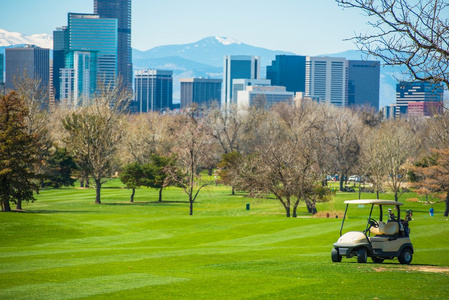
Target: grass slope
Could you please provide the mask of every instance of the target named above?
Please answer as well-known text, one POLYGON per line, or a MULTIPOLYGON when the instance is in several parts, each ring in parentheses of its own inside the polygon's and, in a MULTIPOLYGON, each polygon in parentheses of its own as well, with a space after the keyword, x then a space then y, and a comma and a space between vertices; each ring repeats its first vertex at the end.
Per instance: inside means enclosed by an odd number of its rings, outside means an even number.
MULTIPOLYGON (((380 264, 357 264, 355 259, 343 259, 343 263, 331 263, 330 251, 339 234, 341 219, 309 218, 303 205, 298 218, 285 218, 283 208, 273 199, 259 199, 247 198, 242 195, 230 196, 228 187, 211 187, 202 191, 194 208, 194 216, 189 216, 186 196, 178 189, 164 190, 164 202, 158 204, 156 190, 137 189, 134 205, 129 203, 130 190, 122 189, 116 180, 107 184, 102 191, 102 205, 94 205, 94 189, 75 189, 43 190, 34 204, 24 205, 25 213, 0 213, 0 299, 172 299, 176 298, 197 299, 330 299, 449 299, 449 222, 442 214, 444 203, 435 204, 436 216, 431 219, 428 214, 429 205, 415 202, 405 202, 405 208, 414 209, 414 220, 411 224, 411 238, 415 248, 415 255, 411 266, 400 265, 396 260, 380 264), (417 267, 430 266, 430 270, 420 271, 417 267), (252 210, 245 210, 246 203, 250 203, 252 210)), ((333 203, 319 204, 318 210, 344 210, 343 200, 357 198, 356 194, 340 193, 333 203)), ((364 222, 368 208, 357 208, 349 219, 364 222)), ((372 194, 363 194, 363 198, 373 198, 372 194)), ((392 195, 383 193, 382 197, 391 199, 392 195)), ((417 195, 403 195, 401 200, 417 195)))

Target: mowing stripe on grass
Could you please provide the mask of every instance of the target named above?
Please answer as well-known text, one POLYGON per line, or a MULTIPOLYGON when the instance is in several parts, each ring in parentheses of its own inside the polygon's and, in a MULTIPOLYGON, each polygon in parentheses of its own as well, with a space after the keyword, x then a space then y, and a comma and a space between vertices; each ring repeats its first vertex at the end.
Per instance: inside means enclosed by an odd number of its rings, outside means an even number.
POLYGON ((0 295, 5 299, 43 299, 47 300, 72 299, 110 293, 156 285, 162 285, 179 282, 186 281, 187 279, 171 277, 166 277, 135 273, 124 274, 112 276, 105 276, 86 278, 59 283, 32 284, 16 286, 17 287, 2 290, 0 295))

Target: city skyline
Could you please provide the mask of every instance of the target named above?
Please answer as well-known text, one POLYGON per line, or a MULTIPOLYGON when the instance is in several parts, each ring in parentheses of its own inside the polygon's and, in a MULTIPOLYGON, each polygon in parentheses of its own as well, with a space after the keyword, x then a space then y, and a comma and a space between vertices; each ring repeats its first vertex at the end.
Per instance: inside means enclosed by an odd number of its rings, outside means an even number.
MULTIPOLYGON (((271 1, 263 0, 249 0, 242 3, 236 0, 218 1, 194 0, 182 3, 173 0, 157 1, 132 0, 132 47, 139 50, 147 50, 161 45, 191 43, 208 36, 219 36, 237 39, 246 43, 269 49, 287 51, 302 55, 316 55, 340 52, 355 49, 355 45, 350 41, 342 41, 352 37, 354 33, 368 30, 366 23, 369 19, 356 10, 344 10, 333 0, 322 0, 311 2, 288 0, 271 1)), ((55 28, 64 24, 68 12, 79 13, 94 13, 93 0, 44 0, 38 1, 26 0, 4 2, 0 14, 0 28, 14 32, 18 32, 28 35, 42 33, 51 34, 55 28)))

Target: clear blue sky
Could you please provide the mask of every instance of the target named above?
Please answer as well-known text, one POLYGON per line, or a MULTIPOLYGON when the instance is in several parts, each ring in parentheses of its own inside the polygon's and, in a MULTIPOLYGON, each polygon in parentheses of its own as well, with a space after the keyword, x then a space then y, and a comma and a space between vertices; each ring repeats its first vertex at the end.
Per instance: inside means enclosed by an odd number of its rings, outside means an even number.
MULTIPOLYGON (((232 37, 245 43, 274 50, 282 50, 304 55, 315 55, 340 52, 356 48, 352 42, 342 40, 352 37, 355 32, 363 32, 367 30, 366 23, 368 19, 357 10, 344 10, 336 4, 334 0, 132 0, 132 46, 140 50, 147 50, 153 47, 162 45, 192 43, 209 36, 232 37)), ((93 0, 1 0, 0 11, 0 28, 28 35, 38 33, 51 33, 56 28, 67 24, 67 12, 93 13, 93 0)))

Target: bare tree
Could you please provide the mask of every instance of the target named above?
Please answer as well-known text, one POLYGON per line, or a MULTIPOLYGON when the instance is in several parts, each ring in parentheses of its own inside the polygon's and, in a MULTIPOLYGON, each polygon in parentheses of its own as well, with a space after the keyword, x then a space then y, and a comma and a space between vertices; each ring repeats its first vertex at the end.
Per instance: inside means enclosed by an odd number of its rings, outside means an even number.
POLYGON ((177 122, 174 126, 178 130, 175 132, 176 144, 173 150, 177 158, 177 168, 170 167, 167 171, 169 175, 167 179, 173 182, 177 185, 181 187, 188 196, 189 202, 189 215, 193 215, 193 205, 202 189, 210 183, 208 182, 202 182, 198 174, 209 153, 209 148, 212 143, 207 134, 202 119, 195 118, 195 112, 191 112, 190 114, 177 116, 178 117, 172 120, 177 122))
POLYGON ((151 112, 145 114, 129 115, 126 125, 126 136, 123 138, 119 152, 120 154, 120 158, 125 165, 135 162, 142 164, 147 163, 152 155, 157 153, 158 144, 160 135, 159 130, 160 126, 159 126, 162 116, 155 112, 151 112))
POLYGON ((293 213, 294 218, 300 199, 304 200, 314 206, 314 195, 319 174, 316 154, 319 148, 315 139, 315 118, 309 109, 297 108, 287 105, 278 105, 274 110, 265 112, 259 108, 250 112, 255 116, 247 116, 251 123, 258 122, 252 133, 252 151, 245 155, 240 157, 238 173, 239 180, 238 186, 254 193, 272 193, 284 208, 287 218, 293 213))
POLYGON ((378 143, 379 151, 381 151, 380 157, 383 157, 384 167, 384 177, 385 183, 392 191, 394 193, 395 201, 397 201, 403 191, 404 184, 407 180, 408 173, 412 166, 413 157, 419 152, 415 140, 415 136, 410 127, 410 124, 403 120, 392 121, 384 122, 379 130, 378 143))
POLYGON ((87 106, 75 107, 63 120, 63 125, 69 136, 65 141, 74 155, 85 164, 86 169, 95 181, 96 195, 95 203, 100 203, 101 189, 104 179, 108 177, 111 173, 115 158, 117 146, 123 136, 124 122, 123 114, 131 97, 129 93, 123 86, 121 82, 117 82, 111 85, 99 84, 97 86, 98 93, 92 98, 91 105, 87 106))
POLYGON ((431 118, 427 120, 428 133, 427 138, 427 142, 432 145, 432 148, 441 149, 449 149, 449 111, 445 110, 444 112, 431 118))
POLYGON ((408 73, 413 79, 438 83, 443 83, 449 88, 449 66, 447 62, 449 58, 449 21, 447 17, 449 13, 449 2, 445 0, 337 0, 338 4, 346 8, 356 8, 361 10, 367 15, 369 20, 368 24, 375 30, 366 34, 359 34, 352 38, 361 50, 382 60, 386 65, 407 67, 408 73))
POLYGON ((327 140, 331 149, 331 154, 335 160, 336 165, 340 180, 340 190, 343 190, 344 179, 355 166, 358 162, 360 154, 360 140, 361 136, 360 131, 364 128, 357 114, 353 111, 349 109, 342 109, 328 106, 327 114, 328 134, 327 140))
POLYGON ((385 162, 384 151, 382 151, 382 136, 379 129, 375 128, 367 132, 366 136, 362 145, 362 159, 364 163, 363 169, 368 177, 368 181, 373 185, 374 192, 376 193, 376 198, 379 199, 379 194, 383 189, 384 178, 386 173, 386 166, 385 162))
POLYGON ((241 144, 243 129, 243 112, 237 105, 233 104, 224 109, 217 106, 209 110, 207 114, 207 121, 205 122, 207 133, 217 141, 225 154, 235 151, 239 152, 241 148, 241 144))

